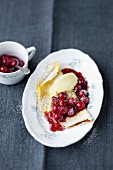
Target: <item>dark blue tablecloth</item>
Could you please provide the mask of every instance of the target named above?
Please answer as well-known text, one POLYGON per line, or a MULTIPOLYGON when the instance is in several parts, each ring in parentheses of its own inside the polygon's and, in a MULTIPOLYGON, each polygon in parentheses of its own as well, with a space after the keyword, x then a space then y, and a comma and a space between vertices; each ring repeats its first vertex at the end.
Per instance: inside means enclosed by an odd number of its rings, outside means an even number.
POLYGON ((70 170, 113 170, 113 83, 113 75, 112 77, 113 69, 113 0, 84 0, 42 0, 0 0, 0 41, 12 40, 20 43, 27 47, 34 45, 37 49, 35 57, 30 61, 29 66, 32 73, 37 65, 48 53, 64 48, 77 48, 89 54, 91 57, 97 64, 102 74, 104 81, 105 96, 100 114, 91 131, 79 142, 65 148, 59 148, 55 149, 44 146, 33 139, 26 129, 22 116, 22 102, 21 100, 23 91, 29 76, 28 76, 21 82, 12 86, 7 86, 0 84, 0 170, 70 170))

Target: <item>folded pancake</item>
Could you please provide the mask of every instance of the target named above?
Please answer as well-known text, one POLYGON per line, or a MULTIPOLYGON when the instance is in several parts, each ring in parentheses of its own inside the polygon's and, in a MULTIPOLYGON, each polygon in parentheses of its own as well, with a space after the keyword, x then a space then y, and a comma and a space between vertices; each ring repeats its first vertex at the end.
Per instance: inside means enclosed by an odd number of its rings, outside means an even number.
POLYGON ((87 110, 85 109, 81 111, 76 114, 75 116, 71 117, 67 117, 65 121, 64 122, 60 122, 60 124, 66 128, 72 127, 79 124, 83 122, 89 122, 93 120, 91 116, 87 110))
POLYGON ((49 72, 47 77, 46 78, 45 80, 44 78, 44 74, 42 77, 38 83, 37 83, 36 87, 36 91, 38 98, 38 103, 40 110, 41 113, 44 114, 44 112, 52 110, 51 109, 51 98, 49 92, 50 88, 53 84, 56 79, 62 75, 62 72, 61 72, 59 63, 54 63, 47 66, 50 67, 51 67, 51 71, 49 72))
MULTIPOLYGON (((59 92, 66 91, 68 98, 71 97, 75 98, 77 97, 74 91, 73 92, 74 87, 76 84, 78 79, 74 73, 71 73, 63 74, 60 69, 60 64, 58 63, 54 63, 47 66, 52 68, 51 69, 51 70, 46 77, 45 79, 43 75, 41 79, 37 84, 36 87, 36 91, 38 98, 38 103, 40 110, 40 111, 43 115, 46 111, 50 111, 52 110, 51 106, 51 102, 52 96, 57 96, 59 92)), ((85 109, 76 114, 75 116, 71 117, 67 117, 65 121, 64 122, 60 122, 60 124, 66 128, 71 127, 78 124, 82 122, 91 121, 92 121, 92 118, 89 112, 85 109)))

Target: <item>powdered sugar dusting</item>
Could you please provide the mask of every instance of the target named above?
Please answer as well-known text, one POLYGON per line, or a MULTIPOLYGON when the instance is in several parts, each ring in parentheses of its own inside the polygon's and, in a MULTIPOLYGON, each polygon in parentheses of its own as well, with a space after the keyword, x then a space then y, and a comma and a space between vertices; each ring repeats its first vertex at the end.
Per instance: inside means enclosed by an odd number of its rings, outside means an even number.
POLYGON ((58 70, 58 68, 55 68, 53 72, 50 73, 50 75, 48 75, 44 82, 41 84, 43 84, 48 81, 52 80, 57 74, 58 70))
POLYGON ((41 77, 43 81, 47 78, 49 74, 52 70, 52 65, 49 65, 49 66, 42 70, 42 74, 41 77), (43 76, 42 77, 42 75, 43 75, 43 76))
POLYGON ((89 146, 89 144, 95 143, 99 137, 98 136, 98 131, 95 127, 94 129, 93 127, 91 135, 89 137, 83 144, 83 145, 88 146, 89 146))
POLYGON ((22 104, 20 104, 16 106, 13 110, 14 113, 16 109, 16 112, 22 112, 22 104))
POLYGON ((18 105, 17 104, 16 110, 19 111, 21 110, 22 112, 22 104, 18 105))
POLYGON ((47 101, 45 95, 42 100, 42 103, 44 107, 46 107, 46 103, 47 101))

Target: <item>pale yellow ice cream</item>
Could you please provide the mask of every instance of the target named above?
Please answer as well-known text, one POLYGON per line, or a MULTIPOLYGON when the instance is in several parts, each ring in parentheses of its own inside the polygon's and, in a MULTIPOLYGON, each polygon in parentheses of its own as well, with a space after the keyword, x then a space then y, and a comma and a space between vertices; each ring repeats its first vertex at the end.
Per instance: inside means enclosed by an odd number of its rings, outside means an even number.
POLYGON ((64 91, 68 92, 73 90, 75 85, 77 84, 77 79, 78 79, 74 73, 68 73, 63 75, 62 75, 56 79, 51 87, 50 86, 50 91, 49 92, 50 96, 54 96, 60 92, 64 92, 64 91))

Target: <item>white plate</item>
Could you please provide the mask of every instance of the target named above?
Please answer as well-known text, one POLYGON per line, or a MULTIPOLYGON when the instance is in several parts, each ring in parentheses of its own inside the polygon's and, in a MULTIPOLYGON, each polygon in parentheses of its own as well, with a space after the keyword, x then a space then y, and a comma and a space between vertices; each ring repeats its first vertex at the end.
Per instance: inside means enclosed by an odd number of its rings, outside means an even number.
POLYGON ((89 132, 98 116, 101 108, 103 97, 103 83, 101 75, 94 61, 86 54, 76 49, 64 49, 66 50, 61 50, 57 52, 52 53, 39 63, 36 69, 32 75, 30 77, 26 85, 23 95, 22 102, 23 106, 22 111, 25 124, 30 134, 38 141, 43 144, 47 146, 54 147, 64 147, 74 143, 80 140, 81 139, 89 132), (35 86, 37 82, 40 78, 43 73, 48 71, 49 70, 45 70, 46 66, 51 63, 56 62, 54 61, 58 61, 61 65, 61 68, 69 67, 74 69, 83 73, 83 76, 85 76, 88 82, 89 90, 90 102, 88 106, 88 110, 93 117, 94 118, 93 122, 87 123, 83 123, 79 125, 63 131, 57 132, 51 132, 49 129, 49 125, 47 121, 45 119, 40 113, 37 107, 36 102, 37 98, 35 92, 35 86))

